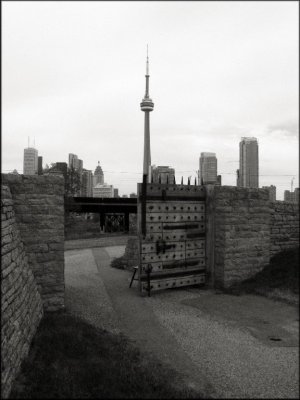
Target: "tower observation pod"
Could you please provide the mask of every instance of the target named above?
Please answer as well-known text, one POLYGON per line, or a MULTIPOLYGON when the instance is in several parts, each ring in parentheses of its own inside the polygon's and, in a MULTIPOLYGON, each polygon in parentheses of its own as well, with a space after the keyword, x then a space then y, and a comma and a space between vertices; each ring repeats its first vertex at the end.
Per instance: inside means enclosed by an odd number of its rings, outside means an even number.
POLYGON ((143 171, 143 181, 150 183, 151 179, 151 162, 150 139, 150 118, 149 113, 154 109, 154 104, 149 96, 149 64, 148 49, 148 45, 147 48, 146 72, 146 88, 145 95, 140 104, 141 110, 145 113, 144 120, 144 148, 143 171))

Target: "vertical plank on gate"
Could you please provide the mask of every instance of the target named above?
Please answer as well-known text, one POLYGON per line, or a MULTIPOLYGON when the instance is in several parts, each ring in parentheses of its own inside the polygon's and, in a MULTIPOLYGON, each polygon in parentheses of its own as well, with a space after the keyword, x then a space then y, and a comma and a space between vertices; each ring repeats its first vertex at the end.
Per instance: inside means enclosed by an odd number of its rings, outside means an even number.
POLYGON ((206 185, 206 201, 205 199, 206 206, 206 241, 205 239, 206 245, 206 264, 208 275, 208 280, 207 284, 211 287, 214 287, 215 279, 215 256, 214 252, 215 246, 215 227, 214 196, 214 185, 206 185))

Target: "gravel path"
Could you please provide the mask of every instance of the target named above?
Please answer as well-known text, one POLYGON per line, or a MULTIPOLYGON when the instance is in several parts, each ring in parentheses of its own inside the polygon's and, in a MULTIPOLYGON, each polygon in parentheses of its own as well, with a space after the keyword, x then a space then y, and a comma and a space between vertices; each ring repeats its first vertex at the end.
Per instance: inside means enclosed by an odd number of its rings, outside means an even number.
POLYGON ((214 398, 299 398, 299 367, 298 346, 299 320, 297 308, 257 296, 243 296, 239 297, 217 294, 212 291, 195 288, 184 288, 160 292, 150 297, 140 297, 136 282, 130 290, 128 287, 131 276, 131 272, 114 269, 109 266, 112 258, 123 254, 125 246, 66 251, 66 307, 95 325, 116 332, 124 332, 141 350, 152 354, 162 362, 172 367, 185 376, 186 382, 196 389, 214 398))

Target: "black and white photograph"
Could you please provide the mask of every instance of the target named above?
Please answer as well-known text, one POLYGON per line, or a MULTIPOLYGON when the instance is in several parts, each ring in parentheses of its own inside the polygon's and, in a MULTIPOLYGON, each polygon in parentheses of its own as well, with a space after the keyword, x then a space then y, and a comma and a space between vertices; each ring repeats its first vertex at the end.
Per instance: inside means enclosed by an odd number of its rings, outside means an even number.
POLYGON ((299 1, 199 1, 1 0, 1 352, 1 399, 299 399, 299 1))

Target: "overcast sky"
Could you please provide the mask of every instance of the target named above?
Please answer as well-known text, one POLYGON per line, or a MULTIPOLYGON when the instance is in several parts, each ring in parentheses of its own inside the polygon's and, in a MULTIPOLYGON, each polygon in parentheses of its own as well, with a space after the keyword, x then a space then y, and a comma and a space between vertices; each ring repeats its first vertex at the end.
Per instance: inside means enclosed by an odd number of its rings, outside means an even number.
POLYGON ((152 164, 175 167, 177 181, 197 174, 200 152, 216 152, 219 172, 225 185, 235 185, 239 156, 239 141, 242 136, 256 136, 259 142, 259 160, 260 186, 274 184, 277 188, 277 199, 283 199, 283 191, 291 188, 291 178, 295 176, 294 187, 299 186, 298 163, 298 101, 299 45, 298 41, 299 19, 298 2, 279 1, 257 2, 86 2, 6 2, 2 3, 2 172, 16 169, 23 173, 23 152, 28 144, 28 136, 46 163, 68 160, 68 153, 75 153, 82 159, 84 168, 94 170, 99 160, 104 172, 106 182, 118 188, 121 195, 136 191, 136 183, 142 179, 144 113, 140 109, 140 103, 145 91, 146 44, 149 43, 150 71, 150 95, 155 103, 150 118, 152 164))

